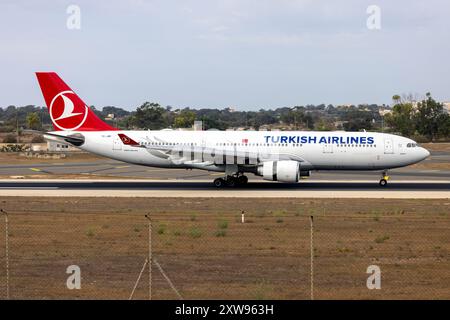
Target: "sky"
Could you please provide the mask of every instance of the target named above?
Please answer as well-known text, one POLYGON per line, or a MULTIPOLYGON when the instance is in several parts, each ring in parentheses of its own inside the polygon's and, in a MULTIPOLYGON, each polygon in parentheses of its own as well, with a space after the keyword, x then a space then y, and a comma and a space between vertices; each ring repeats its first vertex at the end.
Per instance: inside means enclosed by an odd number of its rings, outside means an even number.
POLYGON ((0 0, 0 107, 11 105, 45 105, 34 74, 35 71, 56 71, 87 104, 99 107, 110 105, 132 110, 146 101, 157 102, 164 106, 200 108, 218 108, 233 107, 239 110, 255 110, 311 104, 333 104, 390 103, 394 94, 412 94, 420 97, 429 92, 440 101, 450 101, 450 2, 446 0, 345 0, 135 0, 63 1, 59 0, 0 0), (67 12, 70 5, 76 5, 80 11, 79 20, 73 11, 67 12), (379 11, 367 11, 370 5, 376 5, 379 11), (68 19, 70 27, 79 24, 79 29, 67 28, 68 19))

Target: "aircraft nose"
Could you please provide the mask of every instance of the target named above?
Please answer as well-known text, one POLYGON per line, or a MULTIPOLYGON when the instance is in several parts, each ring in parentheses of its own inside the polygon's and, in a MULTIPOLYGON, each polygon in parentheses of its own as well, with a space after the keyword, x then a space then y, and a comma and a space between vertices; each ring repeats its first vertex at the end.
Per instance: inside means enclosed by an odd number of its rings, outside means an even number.
POLYGON ((426 149, 421 147, 421 152, 423 159, 426 159, 429 155, 430 157, 430 152, 426 149))

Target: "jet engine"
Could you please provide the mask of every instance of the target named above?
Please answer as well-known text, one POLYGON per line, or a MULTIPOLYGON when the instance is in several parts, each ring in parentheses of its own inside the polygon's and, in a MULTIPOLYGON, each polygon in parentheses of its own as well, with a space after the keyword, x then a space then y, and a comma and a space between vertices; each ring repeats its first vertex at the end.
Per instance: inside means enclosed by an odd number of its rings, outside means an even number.
POLYGON ((298 182, 300 175, 300 163, 296 161, 288 160, 283 160, 281 161, 267 161, 257 168, 257 175, 262 176, 264 180, 284 182, 289 183, 298 182))

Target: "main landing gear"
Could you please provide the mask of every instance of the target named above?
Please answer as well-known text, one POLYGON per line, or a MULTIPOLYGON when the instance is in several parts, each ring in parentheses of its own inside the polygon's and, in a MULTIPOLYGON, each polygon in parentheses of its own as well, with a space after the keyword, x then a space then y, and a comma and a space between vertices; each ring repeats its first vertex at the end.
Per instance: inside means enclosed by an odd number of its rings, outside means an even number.
POLYGON ((387 175, 387 171, 383 171, 382 173, 382 177, 380 181, 379 180, 379 185, 383 187, 386 186, 389 179, 389 176, 387 175))
POLYGON ((213 183, 217 188, 221 188, 226 186, 231 187, 241 186, 247 184, 248 180, 248 177, 242 174, 237 174, 235 175, 231 175, 227 176, 224 178, 216 178, 213 183))

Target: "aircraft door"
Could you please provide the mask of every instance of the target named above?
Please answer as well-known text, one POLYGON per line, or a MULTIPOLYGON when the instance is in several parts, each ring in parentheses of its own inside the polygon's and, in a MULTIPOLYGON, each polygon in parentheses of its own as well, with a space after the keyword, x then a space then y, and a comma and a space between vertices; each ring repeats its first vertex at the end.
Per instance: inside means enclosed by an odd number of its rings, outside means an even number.
POLYGON ((115 150, 122 150, 122 142, 120 138, 118 137, 116 137, 113 141, 113 145, 112 149, 115 150))
POLYGON ((387 154, 392 154, 394 153, 393 146, 393 142, 392 138, 385 138, 384 141, 384 153, 387 154))

